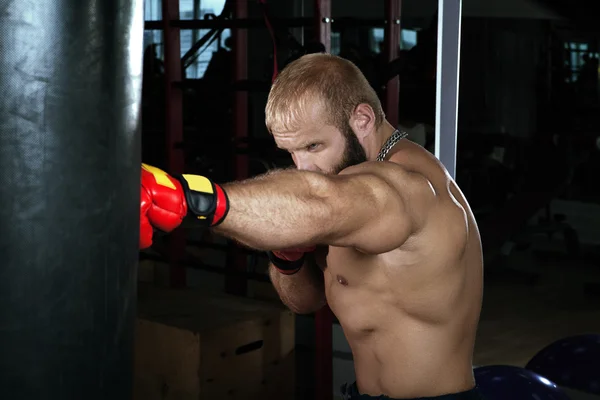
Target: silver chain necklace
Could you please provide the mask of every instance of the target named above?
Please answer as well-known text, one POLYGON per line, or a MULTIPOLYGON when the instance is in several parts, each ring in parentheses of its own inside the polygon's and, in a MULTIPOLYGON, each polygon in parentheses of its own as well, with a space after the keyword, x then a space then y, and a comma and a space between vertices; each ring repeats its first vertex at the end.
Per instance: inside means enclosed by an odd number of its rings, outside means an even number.
POLYGON ((382 147, 376 159, 378 161, 384 161, 387 156, 389 152, 399 141, 403 139, 407 136, 407 132, 402 132, 396 129, 391 136, 387 140, 382 147))

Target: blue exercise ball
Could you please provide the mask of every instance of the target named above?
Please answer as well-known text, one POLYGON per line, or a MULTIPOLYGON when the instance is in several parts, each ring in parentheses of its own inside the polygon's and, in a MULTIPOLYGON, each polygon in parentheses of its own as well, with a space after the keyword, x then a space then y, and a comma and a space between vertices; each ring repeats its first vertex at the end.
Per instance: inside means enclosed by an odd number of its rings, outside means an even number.
POLYGON ((592 394, 600 395, 600 335, 589 334, 569 337, 557 341, 547 346, 532 358, 525 368, 549 379, 561 386, 592 394))
POLYGON ((556 384, 545 378, 531 371, 518 367, 503 365, 488 366, 480 367, 474 369, 475 380, 483 399, 488 400, 571 400, 556 384))

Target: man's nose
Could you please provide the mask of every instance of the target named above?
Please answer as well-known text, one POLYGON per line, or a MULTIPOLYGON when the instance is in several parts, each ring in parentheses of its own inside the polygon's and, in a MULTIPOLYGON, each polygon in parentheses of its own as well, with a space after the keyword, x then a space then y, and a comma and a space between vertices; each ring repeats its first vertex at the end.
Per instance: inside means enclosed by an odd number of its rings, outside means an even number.
POLYGON ((298 170, 302 170, 315 172, 319 169, 312 163, 307 160, 297 159, 296 166, 298 170))

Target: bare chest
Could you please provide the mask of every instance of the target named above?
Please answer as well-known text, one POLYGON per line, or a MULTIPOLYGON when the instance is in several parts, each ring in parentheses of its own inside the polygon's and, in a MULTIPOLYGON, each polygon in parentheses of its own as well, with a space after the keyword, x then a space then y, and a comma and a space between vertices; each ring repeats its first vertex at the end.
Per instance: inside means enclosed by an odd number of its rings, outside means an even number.
POLYGON ((385 313, 386 303, 394 303, 397 296, 394 290, 390 290, 390 282, 379 257, 368 256, 358 253, 351 249, 330 247, 328 253, 317 262, 323 271, 326 293, 328 304, 343 326, 346 334, 353 332, 357 334, 373 332, 382 325, 382 319, 385 319, 385 313))
POLYGON ((458 293, 457 288, 463 286, 455 278, 463 274, 441 274, 440 268, 447 269, 434 260, 411 253, 405 253, 398 251, 388 255, 368 256, 349 249, 331 247, 326 257, 321 259, 320 265, 323 270, 327 300, 330 307, 342 324, 346 332, 364 333, 373 332, 394 321, 413 319, 423 321, 438 320, 449 312, 451 304, 458 293))
POLYGON ((395 276, 402 276, 406 279, 411 270, 410 265, 419 263, 416 257, 408 255, 403 255, 399 252, 374 256, 361 253, 353 249, 334 247, 329 246, 317 253, 316 262, 324 273, 326 284, 327 282, 332 290, 337 285, 349 291, 360 289, 371 289, 379 292, 387 284, 391 283, 390 279, 395 280, 395 276))

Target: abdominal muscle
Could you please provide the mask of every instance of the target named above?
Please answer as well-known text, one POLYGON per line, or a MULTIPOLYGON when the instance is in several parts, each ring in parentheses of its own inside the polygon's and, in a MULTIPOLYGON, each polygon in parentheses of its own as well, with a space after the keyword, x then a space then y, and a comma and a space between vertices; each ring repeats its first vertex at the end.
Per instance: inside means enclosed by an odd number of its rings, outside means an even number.
MULTIPOLYGON (((474 330, 462 326, 468 319, 459 309, 454 317, 445 321, 422 318, 419 309, 436 308, 436 302, 442 299, 437 295, 427 300, 427 293, 422 293, 413 304, 403 303, 401 298, 410 298, 401 294, 402 287, 392 287, 391 283, 381 286, 377 280, 368 279, 354 286, 350 278, 347 286, 340 285, 332 267, 325 274, 328 303, 340 322, 352 350, 359 393, 374 396, 385 395, 391 398, 413 398, 435 396, 469 390, 474 386, 471 363, 474 330)), ((446 314, 445 310, 439 310, 442 314, 446 314)))

